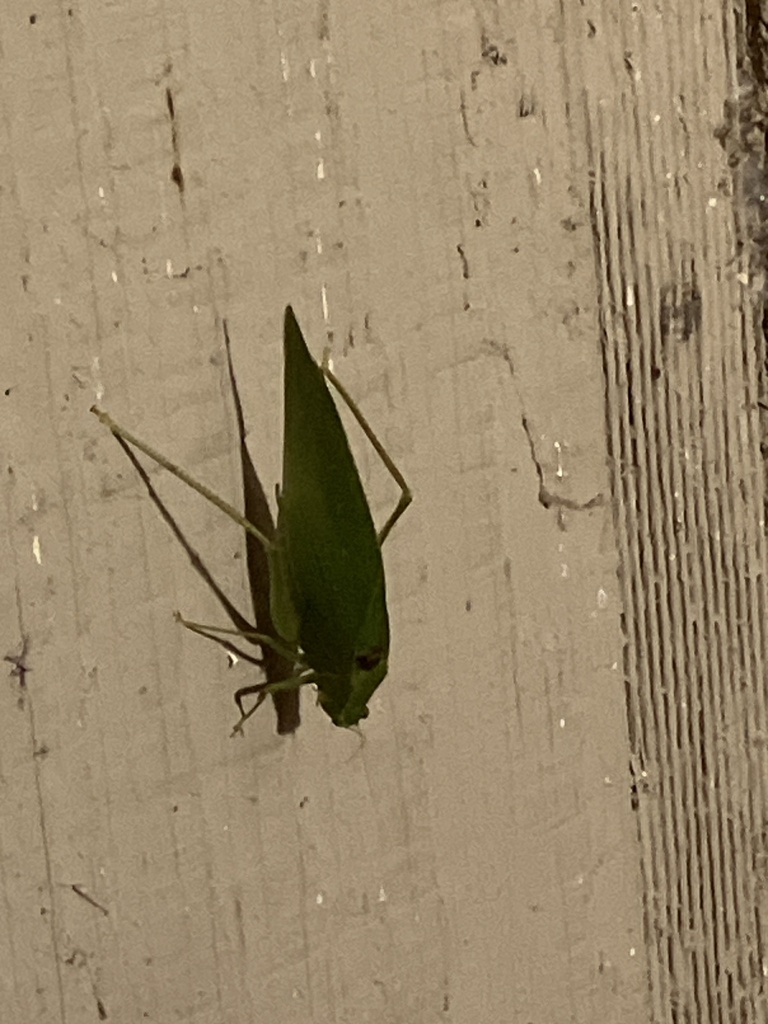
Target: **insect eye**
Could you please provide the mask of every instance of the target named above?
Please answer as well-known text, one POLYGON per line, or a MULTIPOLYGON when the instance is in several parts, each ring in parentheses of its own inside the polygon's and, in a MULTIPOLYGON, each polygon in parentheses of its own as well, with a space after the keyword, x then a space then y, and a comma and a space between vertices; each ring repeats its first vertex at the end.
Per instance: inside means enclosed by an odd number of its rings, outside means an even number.
POLYGON ((355 657, 355 663, 356 667, 364 671, 370 671, 379 665, 383 656, 383 651, 379 648, 360 654, 355 657))

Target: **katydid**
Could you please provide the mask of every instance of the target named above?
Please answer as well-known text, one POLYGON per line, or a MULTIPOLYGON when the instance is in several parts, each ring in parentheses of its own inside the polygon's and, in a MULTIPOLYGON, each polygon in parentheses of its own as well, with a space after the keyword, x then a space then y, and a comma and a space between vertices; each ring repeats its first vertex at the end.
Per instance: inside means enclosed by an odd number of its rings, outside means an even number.
POLYGON ((241 636, 278 653, 295 666, 290 678, 243 687, 234 694, 240 714, 236 732, 269 695, 314 683, 318 692, 318 702, 336 726, 351 727, 369 715, 368 702, 387 673, 390 638, 381 545, 413 499, 408 485, 361 412, 324 360, 322 367, 313 360, 291 307, 286 307, 284 321, 284 432, 282 488, 277 489, 278 516, 274 536, 268 537, 227 502, 121 426, 95 406, 91 409, 119 440, 136 448, 204 496, 260 543, 266 555, 270 579, 270 610, 274 634, 210 627, 180 619, 189 629, 225 644, 224 635, 241 636), (346 434, 326 381, 339 393, 400 489, 400 499, 382 528, 377 532, 346 434), (245 711, 242 700, 249 695, 257 697, 252 707, 245 711))

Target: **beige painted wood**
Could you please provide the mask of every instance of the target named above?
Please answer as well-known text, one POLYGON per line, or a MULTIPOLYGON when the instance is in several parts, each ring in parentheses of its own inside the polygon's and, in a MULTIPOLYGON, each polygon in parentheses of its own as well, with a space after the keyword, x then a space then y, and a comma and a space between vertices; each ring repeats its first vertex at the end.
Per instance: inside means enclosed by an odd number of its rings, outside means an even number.
MULTIPOLYGON (((748 257, 735 258, 742 215, 718 129, 726 99, 736 96, 737 26, 715 1, 614 4, 270 5, 189 1, 182 5, 91 4, 0 14, 2 55, 2 481, 6 518, 0 611, 7 680, 0 690, 0 1017, 3 1021, 378 1022, 653 1022, 734 1020, 724 996, 732 970, 747 1021, 761 1021, 758 853, 764 826, 763 669, 764 554, 757 424, 758 371, 748 257), (389 673, 360 736, 334 729, 305 692, 299 732, 280 738, 267 705, 236 742, 231 692, 257 675, 172 622, 175 608, 202 622, 223 619, 115 442, 87 411, 93 400, 229 499, 240 501, 236 437, 219 320, 228 318, 253 457, 268 491, 280 479, 281 315, 291 301, 317 357, 331 343, 335 367, 410 480, 416 501, 385 546, 394 644, 389 673), (678 728, 687 706, 706 709, 704 735, 678 728), (677 515, 689 522, 685 550, 676 547, 677 515), (718 771, 700 771, 702 742, 718 771)), ((150 476, 229 595, 247 610, 241 534, 214 509, 154 468, 150 476)), ((397 495, 363 439, 349 428, 379 523, 397 495)))

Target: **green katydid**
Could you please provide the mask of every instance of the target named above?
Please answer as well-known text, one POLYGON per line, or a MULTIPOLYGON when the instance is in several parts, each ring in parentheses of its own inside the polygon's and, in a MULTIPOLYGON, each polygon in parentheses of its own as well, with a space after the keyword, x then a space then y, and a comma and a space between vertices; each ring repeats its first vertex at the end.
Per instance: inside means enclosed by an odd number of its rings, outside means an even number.
POLYGON ((282 488, 277 490, 278 514, 274 538, 267 537, 227 502, 114 421, 96 406, 91 409, 113 434, 161 465, 218 507, 264 547, 270 574, 270 611, 276 635, 204 626, 180 619, 189 629, 227 645, 221 635, 238 635, 274 650, 295 665, 291 678, 244 687, 234 694, 240 714, 236 732, 269 695, 314 683, 318 692, 318 702, 337 727, 352 727, 368 715, 368 701, 387 673, 390 636, 381 545, 412 500, 410 488, 355 403, 324 361, 322 368, 312 358, 291 307, 286 307, 284 322, 284 435, 282 488), (401 490, 397 505, 378 534, 343 426, 326 379, 340 395, 401 490), (242 699, 254 694, 255 704, 246 711, 242 699))

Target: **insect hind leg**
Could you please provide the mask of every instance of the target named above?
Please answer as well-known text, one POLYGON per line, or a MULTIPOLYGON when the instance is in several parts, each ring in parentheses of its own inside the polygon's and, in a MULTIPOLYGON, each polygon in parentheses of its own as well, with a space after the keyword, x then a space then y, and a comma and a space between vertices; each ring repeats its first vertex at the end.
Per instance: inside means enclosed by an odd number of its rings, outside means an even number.
POLYGON ((253 525, 230 504, 163 455, 157 450, 115 422, 108 413, 93 405, 90 410, 116 437, 126 442, 172 474, 211 503, 262 544, 266 551, 270 551, 274 546, 271 540, 253 525))
POLYGON ((412 492, 404 477, 379 439, 359 407, 346 389, 327 365, 327 351, 323 359, 322 370, 323 374, 333 386, 348 407, 386 468, 402 492, 395 508, 378 534, 378 541, 381 546, 398 520, 412 502, 412 492))

